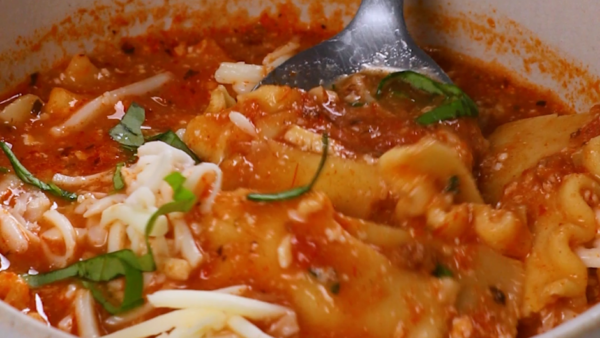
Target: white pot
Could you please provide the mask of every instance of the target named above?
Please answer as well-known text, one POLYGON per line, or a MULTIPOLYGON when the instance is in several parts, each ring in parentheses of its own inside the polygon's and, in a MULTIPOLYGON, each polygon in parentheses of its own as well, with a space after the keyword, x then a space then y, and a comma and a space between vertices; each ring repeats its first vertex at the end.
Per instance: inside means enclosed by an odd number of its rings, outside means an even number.
MULTIPOLYGON (((486 61, 493 61, 514 71, 518 76, 551 89, 578 111, 586 111, 600 99, 600 64, 598 60, 600 41, 600 26, 598 22, 600 2, 592 0, 495 0, 407 0, 407 20, 416 40, 424 44, 441 45, 486 61)), ((38 70, 50 67, 54 62, 72 54, 91 51, 99 41, 126 35, 138 35, 149 27, 162 28, 171 26, 173 17, 187 9, 187 14, 209 8, 230 11, 247 10, 250 16, 255 16, 278 1, 248 0, 206 0, 202 1, 170 0, 167 7, 162 0, 137 0, 123 6, 109 0, 0 0, 0 92, 38 70), (129 21, 118 20, 120 25, 111 24, 111 19, 131 16, 138 19, 129 21), (147 15, 138 15, 143 5, 147 15)), ((62 338, 70 336, 45 326, 0 302, 0 338, 27 338, 31 337, 62 338)), ((600 305, 550 332, 538 337, 553 338, 600 337, 600 305)), ((297 0, 298 6, 304 8, 304 18, 308 21, 308 2, 322 2, 329 13, 340 12, 347 23, 357 6, 359 0, 297 0)), ((228 24, 227 17, 219 15, 197 15, 202 24, 217 25, 228 24)))

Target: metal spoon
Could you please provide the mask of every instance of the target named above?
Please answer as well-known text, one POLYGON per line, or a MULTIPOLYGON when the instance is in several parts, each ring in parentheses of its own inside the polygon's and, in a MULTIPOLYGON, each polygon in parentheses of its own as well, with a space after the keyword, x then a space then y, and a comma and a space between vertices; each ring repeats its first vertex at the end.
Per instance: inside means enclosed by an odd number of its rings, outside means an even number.
POLYGON ((356 73, 367 68, 397 70, 412 70, 429 76, 446 83, 451 83, 450 79, 438 65, 422 50, 415 43, 408 33, 404 19, 403 10, 404 0, 363 0, 354 18, 344 30, 332 38, 300 53, 291 58, 268 74, 258 85, 271 84, 286 85, 307 90, 320 85, 329 85, 342 76, 356 73))

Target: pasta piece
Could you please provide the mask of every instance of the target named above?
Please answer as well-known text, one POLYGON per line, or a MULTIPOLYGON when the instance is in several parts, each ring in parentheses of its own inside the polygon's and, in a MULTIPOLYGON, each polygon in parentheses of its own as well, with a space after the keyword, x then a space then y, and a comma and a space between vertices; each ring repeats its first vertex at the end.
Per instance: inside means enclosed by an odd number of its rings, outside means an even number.
POLYGON ((426 174, 435 179, 444 186, 448 183, 451 177, 457 177, 460 185, 456 195, 457 201, 462 202, 484 203, 478 191, 474 180, 469 170, 467 169, 454 150, 432 139, 423 138, 418 143, 407 146, 397 147, 386 152, 379 160, 379 168, 387 182, 393 186, 399 192, 408 194, 407 188, 413 186, 412 179, 416 176, 426 174), (444 162, 444 166, 439 164, 444 162))
POLYGON ((556 153, 569 145, 571 134, 591 120, 595 116, 588 114, 561 115, 548 115, 525 119, 505 124, 497 128, 489 137, 490 147, 482 166, 481 185, 482 193, 487 201, 494 203, 498 201, 506 184, 520 176, 523 171, 532 167, 543 158, 556 153))
POLYGON ((0 111, 0 122, 6 123, 15 126, 19 126, 26 122, 30 118, 34 117, 31 112, 32 112, 32 108, 36 101, 41 101, 38 96, 31 94, 27 94, 18 98, 9 104, 0 111))
POLYGON ((260 106, 262 111, 266 112, 268 114, 276 113, 289 108, 296 102, 300 101, 302 97, 301 91, 285 86, 265 85, 253 91, 238 97, 238 103, 243 104, 252 101, 257 102, 260 106))
MULTIPOLYGON (((214 163, 220 163, 220 167, 223 172, 223 188, 227 190, 242 187, 267 191, 276 191, 306 184, 311 180, 321 159, 321 153, 305 152, 282 143, 270 140, 254 141, 253 148, 244 154, 244 158, 235 157, 227 158, 228 148, 238 143, 251 141, 252 137, 232 125, 227 117, 211 114, 206 114, 195 118, 190 122, 184 139, 188 146, 202 158, 214 163), (240 166, 246 163, 252 165, 253 175, 249 177, 240 176, 240 166)), ((362 161, 347 159, 335 156, 328 156, 325 167, 314 188, 326 193, 340 211, 355 217, 368 217, 375 202, 386 197, 387 193, 386 187, 379 174, 376 167, 362 161)), ((253 95, 254 92, 243 96, 253 95)), ((276 110, 277 103, 273 102, 276 110)), ((276 92, 281 94, 277 88, 276 92)))
POLYGON ((494 209, 488 205, 473 205, 473 215, 474 229, 480 239, 490 247, 507 256, 519 258, 524 258, 530 251, 532 243, 532 236, 526 224, 522 221, 513 213, 509 211, 499 209, 499 210, 494 209))
POLYGON ((217 113, 223 110, 232 106, 236 103, 235 99, 231 97, 224 86, 220 85, 215 88, 211 93, 209 104, 204 113, 217 113))
POLYGON ((470 223, 471 214, 468 205, 464 204, 461 204, 450 207, 447 209, 434 206, 429 208, 425 213, 426 217, 427 226, 432 230, 435 235, 450 241, 454 241, 462 236, 469 228, 471 224, 470 223))
POLYGON ((66 78, 72 83, 80 86, 93 85, 95 81, 99 80, 100 71, 91 61, 85 54, 79 54, 72 57, 64 73, 66 78))
MULTIPOLYGON (((303 151, 309 151, 318 154, 322 154, 322 137, 318 134, 295 125, 294 125, 284 134, 284 140, 296 146, 303 151)), ((343 147, 334 140, 330 140, 329 143, 328 154, 339 156, 343 147)))
POLYGON ((591 173, 597 178, 595 179, 600 179, 600 137, 595 137, 588 141, 582 148, 582 165, 591 173))
POLYGON ((51 90, 49 98, 47 103, 44 107, 44 112, 49 114, 54 119, 62 120, 68 117, 80 108, 83 104, 89 100, 86 96, 73 93, 64 88, 56 87, 51 90))
POLYGON ((591 241, 594 237, 596 232, 596 224, 594 212, 583 196, 585 189, 600 197, 600 184, 583 174, 571 174, 564 178, 555 201, 549 201, 548 209, 553 211, 540 217, 535 224, 535 231, 536 235, 531 252, 526 260, 526 275, 524 311, 525 315, 535 312, 563 297, 568 298, 584 296, 587 285, 587 268, 572 248, 591 241))
POLYGON ((360 219, 356 219, 348 217, 342 214, 336 214, 336 219, 344 229, 353 236, 366 243, 385 248, 393 248, 415 242, 414 240, 408 231, 399 228, 382 225, 360 219))

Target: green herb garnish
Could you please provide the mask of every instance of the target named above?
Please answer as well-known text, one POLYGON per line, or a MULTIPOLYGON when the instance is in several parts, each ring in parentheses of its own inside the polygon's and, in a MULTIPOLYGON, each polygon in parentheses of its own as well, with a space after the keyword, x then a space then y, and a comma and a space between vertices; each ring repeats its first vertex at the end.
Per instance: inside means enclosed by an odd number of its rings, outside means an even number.
POLYGON ((190 211, 197 201, 195 194, 191 191, 182 186, 185 181, 185 177, 179 172, 174 172, 163 179, 170 185, 173 190, 173 201, 163 205, 151 216, 146 227, 145 239, 148 250, 146 254, 139 259, 153 265, 155 264, 153 258, 151 247, 150 247, 148 238, 154 227, 154 225, 159 216, 174 212, 186 212, 190 211))
POLYGON ((42 181, 37 178, 26 169, 19 161, 15 155, 8 146, 5 142, 0 141, 0 146, 5 154, 9 160, 12 166, 15 173, 24 183, 32 185, 55 196, 63 198, 68 200, 73 201, 77 199, 77 194, 63 190, 57 186, 53 183, 46 183, 42 181))
POLYGON ((445 189, 445 192, 458 193, 459 191, 459 186, 460 184, 459 177, 455 175, 449 178, 447 185, 445 189))
POLYGON ((160 141, 185 152, 197 163, 201 162, 197 155, 171 130, 146 138, 142 135, 141 127, 145 119, 145 109, 133 101, 122 119, 109 133, 111 137, 125 148, 135 152, 139 146, 143 145, 145 142, 160 141))
POLYGON ((145 119, 145 111, 143 107, 134 102, 129 107, 127 111, 119 123, 109 131, 110 136, 116 141, 124 147, 128 149, 135 149, 144 143, 144 138, 142 132, 141 127, 145 119))
POLYGON ((9 173, 10 171, 9 169, 4 167, 0 167, 0 173, 3 174, 9 173))
POLYGON ((450 277, 450 278, 453 277, 453 273, 450 269, 443 265, 438 263, 432 273, 435 277, 439 278, 450 277))
POLYGON ((117 191, 122 190, 125 186, 125 185, 121 172, 121 170, 125 164, 121 162, 116 165, 115 171, 113 177, 113 185, 115 190, 117 191))
POLYGON ((133 251, 126 249, 97 256, 86 260, 80 261, 68 267, 46 273, 35 275, 23 275, 24 280, 32 287, 38 287, 73 277, 81 279, 84 286, 91 290, 93 296, 109 313, 116 314, 129 310, 143 304, 143 279, 142 272, 151 272, 157 270, 149 240, 149 236, 159 216, 174 212, 187 212, 195 205, 196 197, 191 191, 183 187, 185 180, 182 174, 176 172, 169 175, 164 179, 172 188, 174 192, 173 201, 162 206, 153 214, 146 225, 145 234, 145 240, 148 252, 139 258, 133 251), (96 286, 96 283, 110 281, 119 277, 125 277, 125 286, 123 302, 118 306, 113 305, 96 286))
POLYGON ((269 193, 264 194, 262 193, 252 193, 247 195, 248 200, 264 202, 270 202, 287 200, 295 198, 300 196, 310 191, 318 179, 322 170, 323 170, 327 157, 328 149, 329 142, 327 133, 322 134, 322 155, 317 171, 312 179, 308 185, 298 187, 282 192, 269 194, 269 193))
POLYGON ((331 293, 335 295, 337 295, 339 293, 340 289, 340 284, 339 282, 335 282, 330 288, 331 293))
POLYGON ((196 163, 200 163, 202 161, 198 157, 179 137, 175 132, 169 130, 169 131, 156 135, 146 138, 146 142, 155 141, 161 141, 173 147, 183 151, 191 157, 196 163))
POLYGON ((411 71, 402 71, 388 74, 380 82, 376 90, 376 97, 381 98, 385 88, 394 81, 401 81, 408 84, 413 88, 427 93, 433 95, 442 96, 446 99, 438 106, 418 117, 415 121, 422 125, 432 124, 440 121, 459 118, 460 117, 474 117, 478 116, 478 110, 475 104, 461 89, 454 85, 437 82, 424 75, 411 71))

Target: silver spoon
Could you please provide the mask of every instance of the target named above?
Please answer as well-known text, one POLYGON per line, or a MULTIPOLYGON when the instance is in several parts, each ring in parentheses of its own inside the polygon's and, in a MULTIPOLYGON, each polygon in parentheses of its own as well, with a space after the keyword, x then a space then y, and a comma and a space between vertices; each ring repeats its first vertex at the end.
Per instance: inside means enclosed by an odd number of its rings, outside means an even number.
POLYGON ((268 74, 257 86, 268 84, 286 85, 307 90, 320 85, 329 85, 342 76, 356 73, 367 68, 395 70, 410 70, 427 75, 443 82, 451 83, 450 79, 438 65, 422 50, 415 43, 408 33, 404 19, 403 10, 404 0, 363 0, 354 18, 344 30, 332 38, 300 53, 291 58, 268 74))

